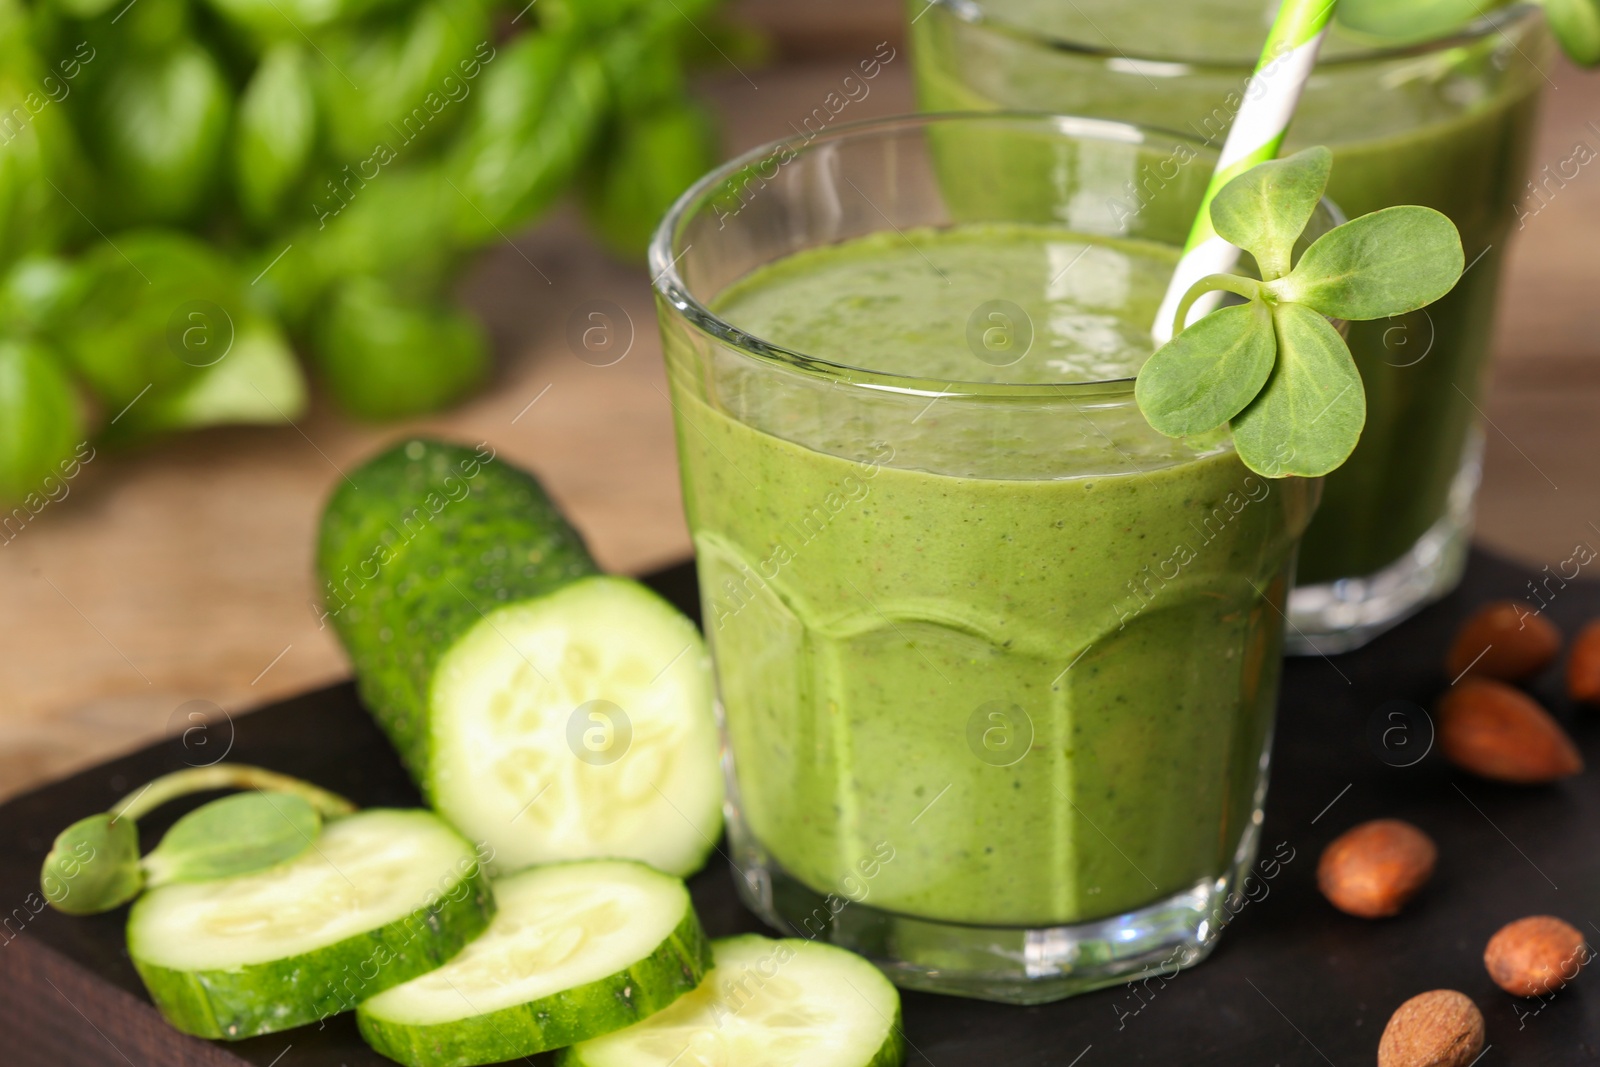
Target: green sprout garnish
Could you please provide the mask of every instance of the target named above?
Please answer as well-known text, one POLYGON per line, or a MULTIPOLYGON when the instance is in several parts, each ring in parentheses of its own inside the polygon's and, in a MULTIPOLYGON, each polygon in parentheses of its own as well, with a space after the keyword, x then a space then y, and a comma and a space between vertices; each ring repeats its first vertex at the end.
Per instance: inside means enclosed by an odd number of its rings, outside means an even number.
POLYGON ((57 836, 44 862, 41 873, 41 888, 47 901, 61 912, 77 915, 93 914, 109 910, 134 898, 143 888, 143 873, 139 865, 139 844, 136 826, 131 819, 119 819, 109 812, 89 816, 74 823, 57 836))
MULTIPOLYGON (((1441 37, 1461 31, 1477 20, 1497 10, 1510 6, 1520 0, 1340 0, 1335 16, 1342 25, 1360 35, 1400 43, 1412 43, 1441 37)), ((1551 27, 1563 49, 1574 62, 1587 66, 1600 65, 1600 0, 1537 0, 1544 8, 1551 27)))
POLYGON ((1294 262, 1293 253, 1328 185, 1333 155, 1323 146, 1256 166, 1223 187, 1212 204, 1211 217, 1218 235, 1254 256, 1261 279, 1222 273, 1202 279, 1185 295, 1176 317, 1180 327, 1195 301, 1208 292, 1227 291, 1247 300, 1205 315, 1156 352, 1138 374, 1135 397, 1148 422, 1158 431, 1173 438, 1203 433, 1229 423, 1238 455, 1249 468, 1267 477, 1321 476, 1340 466, 1355 448, 1365 421, 1366 403, 1362 381, 1344 338, 1329 319, 1376 320, 1417 310, 1450 292, 1463 272, 1464 258, 1457 228, 1440 212, 1417 206, 1390 207, 1358 218, 1324 233, 1294 262))
POLYGON ((263 869, 293 858, 308 849, 321 831, 322 820, 318 810, 302 797, 290 793, 249 792, 231 795, 209 803, 189 813, 175 823, 142 862, 147 886, 218 879, 263 869))
POLYGON ((79 820, 58 835, 41 868, 41 886, 46 900, 63 913, 85 915, 108 911, 135 898, 144 889, 177 882, 207 881, 250 873, 290 860, 314 845, 324 818, 348 814, 356 808, 343 798, 299 780, 256 767, 221 763, 212 766, 177 772, 151 782, 107 811, 79 820), (212 801, 178 819, 149 854, 140 859, 137 820, 175 797, 223 788, 253 790, 212 801))

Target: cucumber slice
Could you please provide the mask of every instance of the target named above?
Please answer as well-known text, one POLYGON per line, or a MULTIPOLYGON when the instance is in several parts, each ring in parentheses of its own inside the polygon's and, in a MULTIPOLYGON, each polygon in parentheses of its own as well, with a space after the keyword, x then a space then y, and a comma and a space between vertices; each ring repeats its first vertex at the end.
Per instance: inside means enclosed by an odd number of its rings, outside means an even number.
POLYGON ((496 870, 509 871, 533 864, 595 858, 634 858, 676 875, 698 870, 720 832, 722 788, 708 655, 694 624, 642 585, 601 575, 579 539, 530 475, 494 460, 491 452, 411 439, 352 472, 325 510, 319 553, 328 616, 350 653, 365 701, 435 808, 471 838, 488 843, 496 870))
POLYGON ((438 967, 486 929, 494 910, 490 888, 471 845, 431 812, 373 809, 330 821, 311 849, 294 859, 257 873, 222 880, 167 885, 146 893, 132 906, 127 929, 128 951, 155 1004, 177 1029, 202 1037, 239 1039, 294 1027, 354 1008, 364 998, 438 967))
POLYGON ((870 963, 842 949, 799 939, 771 940, 755 934, 717 941, 712 945, 715 967, 700 988, 650 1018, 627 1029, 573 1046, 556 1061, 561 1067, 901 1067, 905 1057, 898 991, 870 963))
POLYGON ((356 1016, 363 1036, 376 1051, 411 1067, 459 1067, 516 1059, 624 1028, 663 1008, 698 986, 711 964, 710 949, 682 882, 631 861, 596 861, 538 868, 495 881, 498 914, 486 933, 443 967, 375 996, 361 1005, 356 1016))
POLYGON ((468 632, 439 663, 434 682, 432 789, 439 812, 470 836, 490 841, 500 870, 573 859, 632 858, 673 874, 686 875, 701 867, 720 830, 722 783, 704 646, 692 623, 652 593, 625 578, 594 577, 580 580, 546 597, 501 609, 468 632))

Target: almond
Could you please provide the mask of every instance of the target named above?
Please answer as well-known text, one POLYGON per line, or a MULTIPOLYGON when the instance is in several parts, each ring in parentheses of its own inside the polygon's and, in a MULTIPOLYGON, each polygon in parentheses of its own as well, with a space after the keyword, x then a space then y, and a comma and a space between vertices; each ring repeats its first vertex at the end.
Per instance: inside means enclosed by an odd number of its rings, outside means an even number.
POLYGON ((1562 639, 1560 630, 1526 605, 1513 601, 1501 601, 1485 605, 1467 619, 1458 631, 1447 657, 1446 668, 1451 678, 1457 680, 1464 674, 1513 681, 1531 676, 1550 664, 1559 655, 1562 639))
POLYGON ((1380 1040, 1378 1055, 1378 1067, 1468 1067, 1482 1051, 1485 1039, 1484 1020, 1476 1005, 1462 993, 1452 990, 1434 990, 1414 997, 1402 1004, 1391 1017, 1380 1040))
POLYGON ((1437 706, 1437 736, 1441 750, 1452 763, 1470 772, 1489 779, 1522 784, 1546 783, 1580 773, 1584 765, 1580 753, 1563 729, 1537 702, 1515 688, 1490 679, 1467 678, 1444 694, 1437 706))
POLYGON ((1574 701, 1600 704, 1600 621, 1595 621, 1584 628, 1573 643, 1567 667, 1567 690, 1574 701))
POLYGON ((1393 916, 1431 879, 1438 853, 1430 837, 1414 826, 1401 820, 1382 819, 1361 824, 1340 835, 1324 849, 1318 864, 1317 878, 1320 891, 1339 910, 1365 919, 1393 916))
POLYGON ((1528 997, 1541 996, 1564 987, 1590 959, 1590 952, 1581 933, 1568 923, 1552 916, 1530 916, 1505 925, 1491 938, 1485 950, 1484 961, 1491 978, 1505 991, 1514 995, 1528 997))

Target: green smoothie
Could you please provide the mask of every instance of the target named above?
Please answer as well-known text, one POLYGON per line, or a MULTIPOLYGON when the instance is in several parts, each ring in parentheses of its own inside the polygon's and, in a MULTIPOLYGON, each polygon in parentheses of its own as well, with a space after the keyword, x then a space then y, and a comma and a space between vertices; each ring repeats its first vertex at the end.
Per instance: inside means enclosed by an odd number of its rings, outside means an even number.
MULTIPOLYGON (((1526 19, 1456 46, 1383 55, 1334 31, 1299 109, 1285 151, 1325 143, 1336 152, 1330 197, 1351 217, 1396 204, 1433 206, 1457 224, 1471 268, 1453 294, 1423 311, 1391 320, 1353 324, 1350 341, 1368 393, 1368 421, 1352 459, 1326 479, 1326 495, 1300 555, 1299 580, 1304 585, 1373 574, 1399 558, 1442 516, 1477 415, 1473 407, 1487 356, 1502 254, 1521 192, 1547 41, 1536 20, 1526 19)), ((1174 5, 1145 0, 980 0, 987 25, 970 25, 939 7, 916 19, 912 29, 920 100, 929 111, 1017 108, 1106 117, 1172 129, 1220 147, 1277 5, 1261 0, 1212 0, 1174 5), (1044 37, 1105 50, 1109 59, 1044 45, 1044 37)), ((1134 182, 1125 191, 1131 205, 1148 196, 1148 183, 1134 182)))
POLYGON ((667 333, 688 513, 737 781, 738 832, 750 834, 782 870, 812 888, 895 913, 959 923, 1036 928, 1116 915, 1216 879, 1231 869, 1259 805, 1275 699, 1288 571, 1316 498, 1315 482, 1270 482, 1246 470, 1224 439, 1178 443, 1159 437, 1137 415, 1128 381, 1077 392, 1083 382, 1132 376, 1150 352, 1147 329, 1175 260, 1172 249, 1151 243, 1102 241, 1030 224, 882 233, 798 253, 759 269, 723 292, 713 305, 721 318, 755 337, 830 363, 947 384, 908 386, 913 416, 889 428, 846 402, 780 403, 756 375, 728 369, 691 381, 680 335, 667 333), (1000 298, 1020 307, 1033 338, 1018 362, 980 357, 969 339, 973 309, 1000 298), (1053 439, 1014 432, 1010 406, 1052 405, 1053 439), (956 399, 966 381, 1019 386, 993 403, 956 399), (1045 464, 1053 476, 1010 477, 1045 464))

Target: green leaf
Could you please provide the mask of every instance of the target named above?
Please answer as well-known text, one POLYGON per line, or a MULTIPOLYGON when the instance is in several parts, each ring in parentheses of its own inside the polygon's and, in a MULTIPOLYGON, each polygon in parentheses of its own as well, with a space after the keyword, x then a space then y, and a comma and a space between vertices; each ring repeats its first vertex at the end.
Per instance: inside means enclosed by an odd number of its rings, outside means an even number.
POLYGON ((103 33, 108 44, 116 48, 119 54, 128 54, 121 49, 136 53, 148 53, 161 51, 180 45, 195 36, 188 0, 140 0, 132 6, 112 0, 113 18, 98 22, 93 28, 103 33))
POLYGON ((204 881, 251 873, 290 859, 310 848, 321 830, 321 817, 309 801, 293 794, 269 792, 245 792, 219 799, 190 812, 175 823, 144 861, 147 885, 153 887, 174 882, 204 881))
POLYGON ((1339 0, 1335 16, 1341 25, 1359 34, 1382 39, 1390 43, 1407 43, 1446 36, 1460 31, 1481 17, 1510 4, 1513 0, 1339 0))
POLYGON ((313 359, 340 405, 353 414, 375 421, 438 410, 479 385, 488 372, 488 350, 480 328, 467 314, 402 298, 376 278, 354 278, 342 285, 312 328, 313 359))
POLYGON ((228 21, 249 31, 252 36, 263 42, 283 41, 304 42, 307 34, 337 22, 345 21, 387 8, 399 6, 400 0, 209 0, 209 4, 228 21))
MULTIPOLYGON (((28 7, 10 0, 0 4, 0 265, 24 254, 54 252, 72 239, 75 233, 92 232, 68 200, 82 202, 89 173, 68 115, 71 105, 56 104, 46 93, 46 84, 62 89, 69 85, 37 55, 33 39, 41 23, 56 21, 42 12, 30 28, 28 7)), ((61 62, 66 70, 84 72, 68 48, 61 62)))
POLYGON ((280 211, 286 193, 303 177, 315 140, 316 115, 307 58, 299 46, 285 42, 267 52, 246 87, 239 104, 233 157, 235 184, 243 210, 258 225, 268 222, 280 211))
POLYGON ((59 833, 43 863, 40 881, 44 897, 56 909, 68 914, 85 915, 108 911, 136 897, 143 886, 143 875, 139 865, 139 844, 136 824, 132 818, 116 818, 109 813, 100 813, 80 820, 59 833))
POLYGON ((107 170, 105 188, 112 214, 119 226, 182 222, 198 217, 208 205, 227 138, 231 100, 225 77, 213 56, 197 44, 185 43, 167 52, 138 56, 113 69, 100 100, 94 136, 87 142, 98 151, 107 170))
POLYGON ((275 299, 295 331, 303 331, 318 303, 349 277, 375 275, 404 297, 431 301, 449 286, 464 259, 452 232, 458 211, 467 205, 438 169, 418 168, 385 173, 344 206, 328 197, 316 208, 321 218, 294 233, 290 252, 266 273, 258 287, 275 299))
POLYGON ((1323 476, 1343 463, 1357 445, 1367 412, 1362 380, 1343 338, 1323 316, 1300 304, 1279 304, 1272 312, 1277 337, 1278 357, 1272 374, 1259 396, 1231 423, 1238 456, 1251 469, 1267 477, 1323 476))
POLYGON ((64 12, 78 19, 92 19, 111 10, 116 0, 55 0, 64 12))
POLYGON ((642 263, 654 230, 679 195, 712 166, 716 158, 716 133, 710 118, 701 109, 687 102, 621 122, 613 137, 607 139, 604 156, 593 179, 584 183, 584 208, 592 229, 616 255, 642 263))
POLYGON ((1271 315, 1264 302, 1254 300, 1246 304, 1223 308, 1202 318, 1157 351, 1142 367, 1136 381, 1135 398, 1144 416, 1158 432, 1175 438, 1218 428, 1245 408, 1258 395, 1272 371, 1277 348, 1271 315))
POLYGON ((300 368, 282 334, 250 300, 257 293, 242 282, 232 263, 195 238, 169 231, 135 231, 117 236, 115 245, 103 245, 83 257, 81 276, 67 310, 57 313, 56 333, 71 365, 97 393, 114 422, 106 427, 107 434, 127 437, 156 431, 223 423, 278 423, 297 416, 304 407, 306 390, 300 368))
POLYGON ((666 107, 683 105, 686 101, 686 77, 679 39, 684 32, 694 32, 679 13, 664 5, 652 9, 643 16, 607 34, 596 47, 616 115, 624 118, 645 115, 666 107))
POLYGON ((75 298, 80 277, 76 260, 60 256, 36 255, 18 260, 0 283, 0 319, 11 333, 33 336, 48 335, 75 298))
POLYGON ((389 19, 346 24, 325 34, 319 46, 325 54, 313 68, 334 163, 317 181, 320 187, 326 179, 346 190, 383 179, 380 171, 394 165, 392 159, 417 159, 419 150, 465 118, 470 101, 479 90, 468 72, 484 73, 498 63, 485 9, 477 0, 427 0, 389 19))
POLYGON ((1261 163, 1230 181, 1216 196, 1211 207, 1212 222, 1221 237, 1255 256, 1264 280, 1272 281, 1289 273, 1295 243, 1306 228, 1327 187, 1332 164, 1332 152, 1324 146, 1315 146, 1282 159, 1261 163))
POLYGON ((1600 0, 1544 0, 1546 15, 1552 29, 1563 49, 1573 61, 1585 66, 1600 66, 1600 0))
POLYGON ((475 110, 468 127, 451 149, 446 169, 460 201, 455 210, 457 239, 472 244, 498 239, 501 233, 524 225, 545 208, 566 188, 600 131, 607 100, 605 77, 598 56, 575 43, 553 34, 529 34, 504 47, 480 80, 475 110))
POLYGON ((25 503, 32 509, 31 499, 54 498, 59 465, 84 441, 85 431, 75 388, 55 358, 37 344, 0 341, 0 504, 25 503))
POLYGON ((115 244, 100 243, 82 260, 82 280, 69 313, 60 315, 59 340, 74 369, 92 386, 114 418, 131 404, 114 429, 138 423, 145 402, 169 391, 173 396, 189 388, 211 358, 193 351, 186 339, 225 335, 250 315, 245 286, 229 261, 197 238, 173 231, 136 231, 116 235, 115 244), (215 328, 214 335, 188 332, 193 324, 215 328))
POLYGON ((1446 216, 1430 208, 1404 205, 1373 212, 1329 231, 1308 248, 1292 273, 1266 287, 1279 300, 1303 304, 1334 318, 1362 321, 1406 313, 1436 301, 1453 288, 1463 272, 1464 258, 1457 228, 1446 216))
POLYGON ((307 400, 307 388, 298 360, 281 332, 262 318, 246 317, 229 338, 219 338, 217 342, 232 341, 226 353, 217 363, 195 370, 193 380, 181 389, 170 389, 141 401, 127 416, 130 430, 145 432, 226 424, 278 424, 303 414, 307 400))
POLYGON ((651 0, 545 0, 547 7, 542 16, 542 23, 559 32, 581 31, 590 33, 612 29, 638 14, 646 12, 652 5, 651 0))

